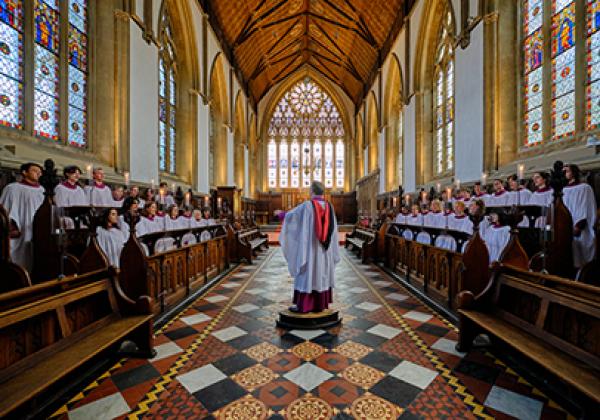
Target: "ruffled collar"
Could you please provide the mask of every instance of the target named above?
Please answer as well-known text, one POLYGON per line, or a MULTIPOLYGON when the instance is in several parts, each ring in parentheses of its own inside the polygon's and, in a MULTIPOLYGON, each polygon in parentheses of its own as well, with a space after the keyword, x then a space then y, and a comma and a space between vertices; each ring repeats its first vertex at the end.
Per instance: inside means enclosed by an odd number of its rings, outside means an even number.
POLYGON ((73 184, 65 180, 66 181, 63 181, 61 185, 62 185, 67 188, 73 190, 77 189, 77 183, 73 184))
POLYGON ((106 184, 102 182, 98 183, 97 181, 94 181, 94 188, 103 189, 106 187, 106 184))
POLYGON ((506 194, 506 190, 504 189, 500 190, 502 191, 497 191, 493 194, 496 196, 500 196, 504 194, 505 192, 506 194))
POLYGON ((542 193, 546 192, 551 191, 551 187, 545 186, 547 187, 537 189, 535 192, 536 193, 542 193))
POLYGON ((453 216, 457 219, 461 219, 466 218, 466 214, 462 214, 464 215, 455 215, 453 216))

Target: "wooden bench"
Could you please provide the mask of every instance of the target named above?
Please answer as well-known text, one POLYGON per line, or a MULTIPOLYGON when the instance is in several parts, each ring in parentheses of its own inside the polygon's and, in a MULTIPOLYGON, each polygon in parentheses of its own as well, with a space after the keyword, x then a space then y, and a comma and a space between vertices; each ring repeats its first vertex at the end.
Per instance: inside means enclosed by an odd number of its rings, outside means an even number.
POLYGON ((236 240, 237 256, 238 260, 245 258, 250 263, 252 263, 252 258, 257 256, 257 251, 268 248, 268 235, 260 232, 259 228, 255 228, 251 229, 241 230, 236 233, 236 240))
POLYGON ((351 234, 347 235, 345 239, 345 247, 358 251, 358 255, 360 256, 363 263, 367 263, 376 256, 377 246, 376 237, 377 239, 377 231, 376 231, 355 226, 351 234))
POLYGON ((552 276, 540 274, 498 264, 493 264, 491 278, 485 290, 477 296, 469 290, 459 293, 460 336, 457 348, 461 351, 467 351, 478 334, 484 333, 506 344, 529 359, 567 385, 573 399, 580 403, 585 415, 591 417, 595 413, 585 410, 597 408, 600 403, 600 289, 595 287, 552 276))
POLYGON ((65 378, 105 351, 114 350, 125 340, 132 340, 138 347, 138 356, 153 357, 151 299, 147 296, 126 296, 112 267, 86 274, 46 282, 0 295, 0 346, 3 350, 0 359, 0 417, 22 417, 40 409, 41 402, 56 396, 65 378))

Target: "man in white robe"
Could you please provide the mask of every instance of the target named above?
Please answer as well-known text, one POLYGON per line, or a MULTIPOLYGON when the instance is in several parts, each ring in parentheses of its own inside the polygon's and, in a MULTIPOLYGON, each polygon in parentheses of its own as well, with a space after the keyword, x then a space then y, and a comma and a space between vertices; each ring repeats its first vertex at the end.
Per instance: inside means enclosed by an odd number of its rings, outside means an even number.
POLYGON ((563 190, 563 200, 565 205, 571 213, 573 224, 573 233, 574 237, 572 243, 574 266, 579 269, 592 260, 595 256, 594 227, 596 215, 596 203, 593 191, 588 184, 580 182, 581 174, 579 168, 575 165, 570 164, 564 166, 564 172, 568 183, 563 190))
POLYGON ((91 206, 100 207, 114 207, 114 202, 111 190, 104 182, 104 170, 100 167, 93 168, 92 177, 93 177, 92 184, 85 187, 84 189, 89 202, 91 206))
POLYGON ((20 170, 22 177, 22 181, 11 183, 5 187, 0 198, 0 204, 5 207, 11 222, 18 231, 10 240, 10 255, 12 262, 25 268, 31 272, 33 265, 33 246, 32 242, 33 230, 33 220, 37 210, 43 202, 44 198, 43 188, 39 185, 38 181, 42 171, 42 167, 34 163, 26 163, 21 166, 20 170))
POLYGON ((324 311, 332 301, 332 291, 334 287, 335 265, 340 261, 337 224, 333 206, 323 198, 325 189, 322 183, 313 180, 310 188, 311 198, 290 211, 285 216, 279 240, 285 257, 287 261, 290 274, 294 279, 294 286, 293 305, 289 310, 303 313, 324 311))
POLYGON ((63 173, 65 177, 65 181, 55 187, 54 194, 55 192, 54 201, 57 207, 85 206, 89 206, 89 202, 83 189, 78 183, 81 175, 81 171, 77 166, 71 165, 64 168, 63 173))

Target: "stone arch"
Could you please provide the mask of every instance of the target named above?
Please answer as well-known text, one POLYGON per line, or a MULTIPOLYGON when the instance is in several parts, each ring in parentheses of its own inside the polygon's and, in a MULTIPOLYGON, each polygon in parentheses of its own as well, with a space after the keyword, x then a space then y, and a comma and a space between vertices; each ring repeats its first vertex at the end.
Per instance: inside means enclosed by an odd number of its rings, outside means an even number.
POLYGON ((244 102, 244 98, 240 89, 236 96, 234 111, 234 179, 235 185, 239 188, 245 189, 247 186, 244 185, 245 165, 244 153, 247 145, 247 135, 246 118, 244 102))
POLYGON ((370 173, 378 168, 378 114, 377 101, 374 92, 370 92, 367 102, 367 126, 366 141, 368 145, 368 172, 370 173))
POLYGON ((227 184, 227 138, 228 104, 227 85, 225 77, 222 52, 215 57, 211 68, 210 79, 210 108, 209 112, 210 124, 209 147, 209 183, 210 187, 223 186, 227 184))
POLYGON ((396 189, 403 181, 402 170, 403 172, 403 135, 402 131, 403 123, 402 119, 404 91, 402 84, 403 79, 401 67, 397 56, 393 52, 390 57, 390 61, 385 88, 384 109, 385 133, 386 144, 385 153, 385 190, 390 191, 396 189))
POLYGON ((423 184, 429 182, 434 178, 433 159, 433 69, 439 31, 446 11, 450 11, 452 16, 453 36, 456 36, 456 23, 455 14, 450 0, 427 0, 424 10, 419 31, 415 60, 414 79, 416 105, 416 180, 417 184, 423 184))
MULTIPOLYGON (((175 118, 176 122, 175 175, 189 183, 193 183, 194 169, 197 165, 197 145, 195 141, 197 129, 197 99, 187 93, 192 90, 197 90, 200 77, 200 70, 198 64, 198 51, 195 39, 194 25, 191 11, 187 2, 181 2, 173 0, 164 0, 161 5, 160 12, 158 41, 164 38, 159 35, 165 29, 162 24, 164 14, 167 13, 172 31, 171 38, 174 42, 173 47, 176 53, 176 60, 173 66, 175 71, 176 89, 176 107, 175 118)), ((164 46, 160 45, 161 51, 164 46)))

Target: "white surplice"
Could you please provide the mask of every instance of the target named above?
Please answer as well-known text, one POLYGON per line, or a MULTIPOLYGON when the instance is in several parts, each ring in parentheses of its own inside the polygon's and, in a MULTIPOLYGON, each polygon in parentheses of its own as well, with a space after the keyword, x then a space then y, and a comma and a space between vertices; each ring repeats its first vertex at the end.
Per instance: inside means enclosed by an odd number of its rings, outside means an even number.
POLYGON ((117 207, 113 198, 111 189, 105 183, 99 184, 94 183, 93 185, 87 186, 84 188, 88 202, 93 206, 100 207, 117 207))
MULTIPOLYGON (((330 244, 327 250, 322 246, 317 237, 315 229, 315 216, 312 201, 305 201, 294 209, 286 213, 279 239, 283 253, 288 263, 289 274, 294 278, 294 290, 302 293, 323 292, 334 287, 334 280, 335 266, 340 260, 337 223, 332 205, 333 220, 329 220, 333 225, 333 231, 330 244)), ((318 203, 324 207, 324 202, 318 203)))
POLYGON ((77 184, 72 188, 69 183, 64 182, 56 186, 54 192, 54 201, 57 207, 87 206, 89 206, 89 201, 83 189, 77 184))
POLYGON ((110 265, 119 268, 119 261, 122 249, 128 237, 126 233, 117 227, 113 227, 106 229, 102 227, 97 227, 97 238, 99 246, 108 258, 110 265))
POLYGON ((10 219, 14 221, 20 232, 20 236, 10 240, 10 255, 12 262, 21 266, 31 271, 33 267, 33 245, 31 241, 33 233, 33 219, 37 210, 43 202, 44 198, 44 190, 41 186, 15 182, 10 184, 5 187, 0 198, 0 204, 5 207, 10 219))
POLYGON ((554 196, 554 190, 551 188, 546 188, 546 189, 534 191, 531 196, 529 204, 534 206, 538 206, 542 207, 542 215, 537 218, 535 224, 535 228, 545 228, 547 220, 547 215, 549 214, 551 205, 553 204, 554 196))
POLYGON ((593 229, 596 216, 596 204, 593 191, 589 185, 585 183, 582 183, 571 186, 566 186, 563 190, 563 202, 570 212, 572 217, 574 227, 580 220, 586 220, 586 226, 582 231, 579 237, 574 237, 572 245, 573 249, 573 257, 575 267, 580 268, 593 259, 595 254, 594 231, 593 229))
POLYGON ((493 225, 485 229, 483 236, 483 239, 487 247, 489 256, 489 262, 497 261, 500 257, 502 252, 508 243, 510 238, 510 226, 497 226, 493 225))

